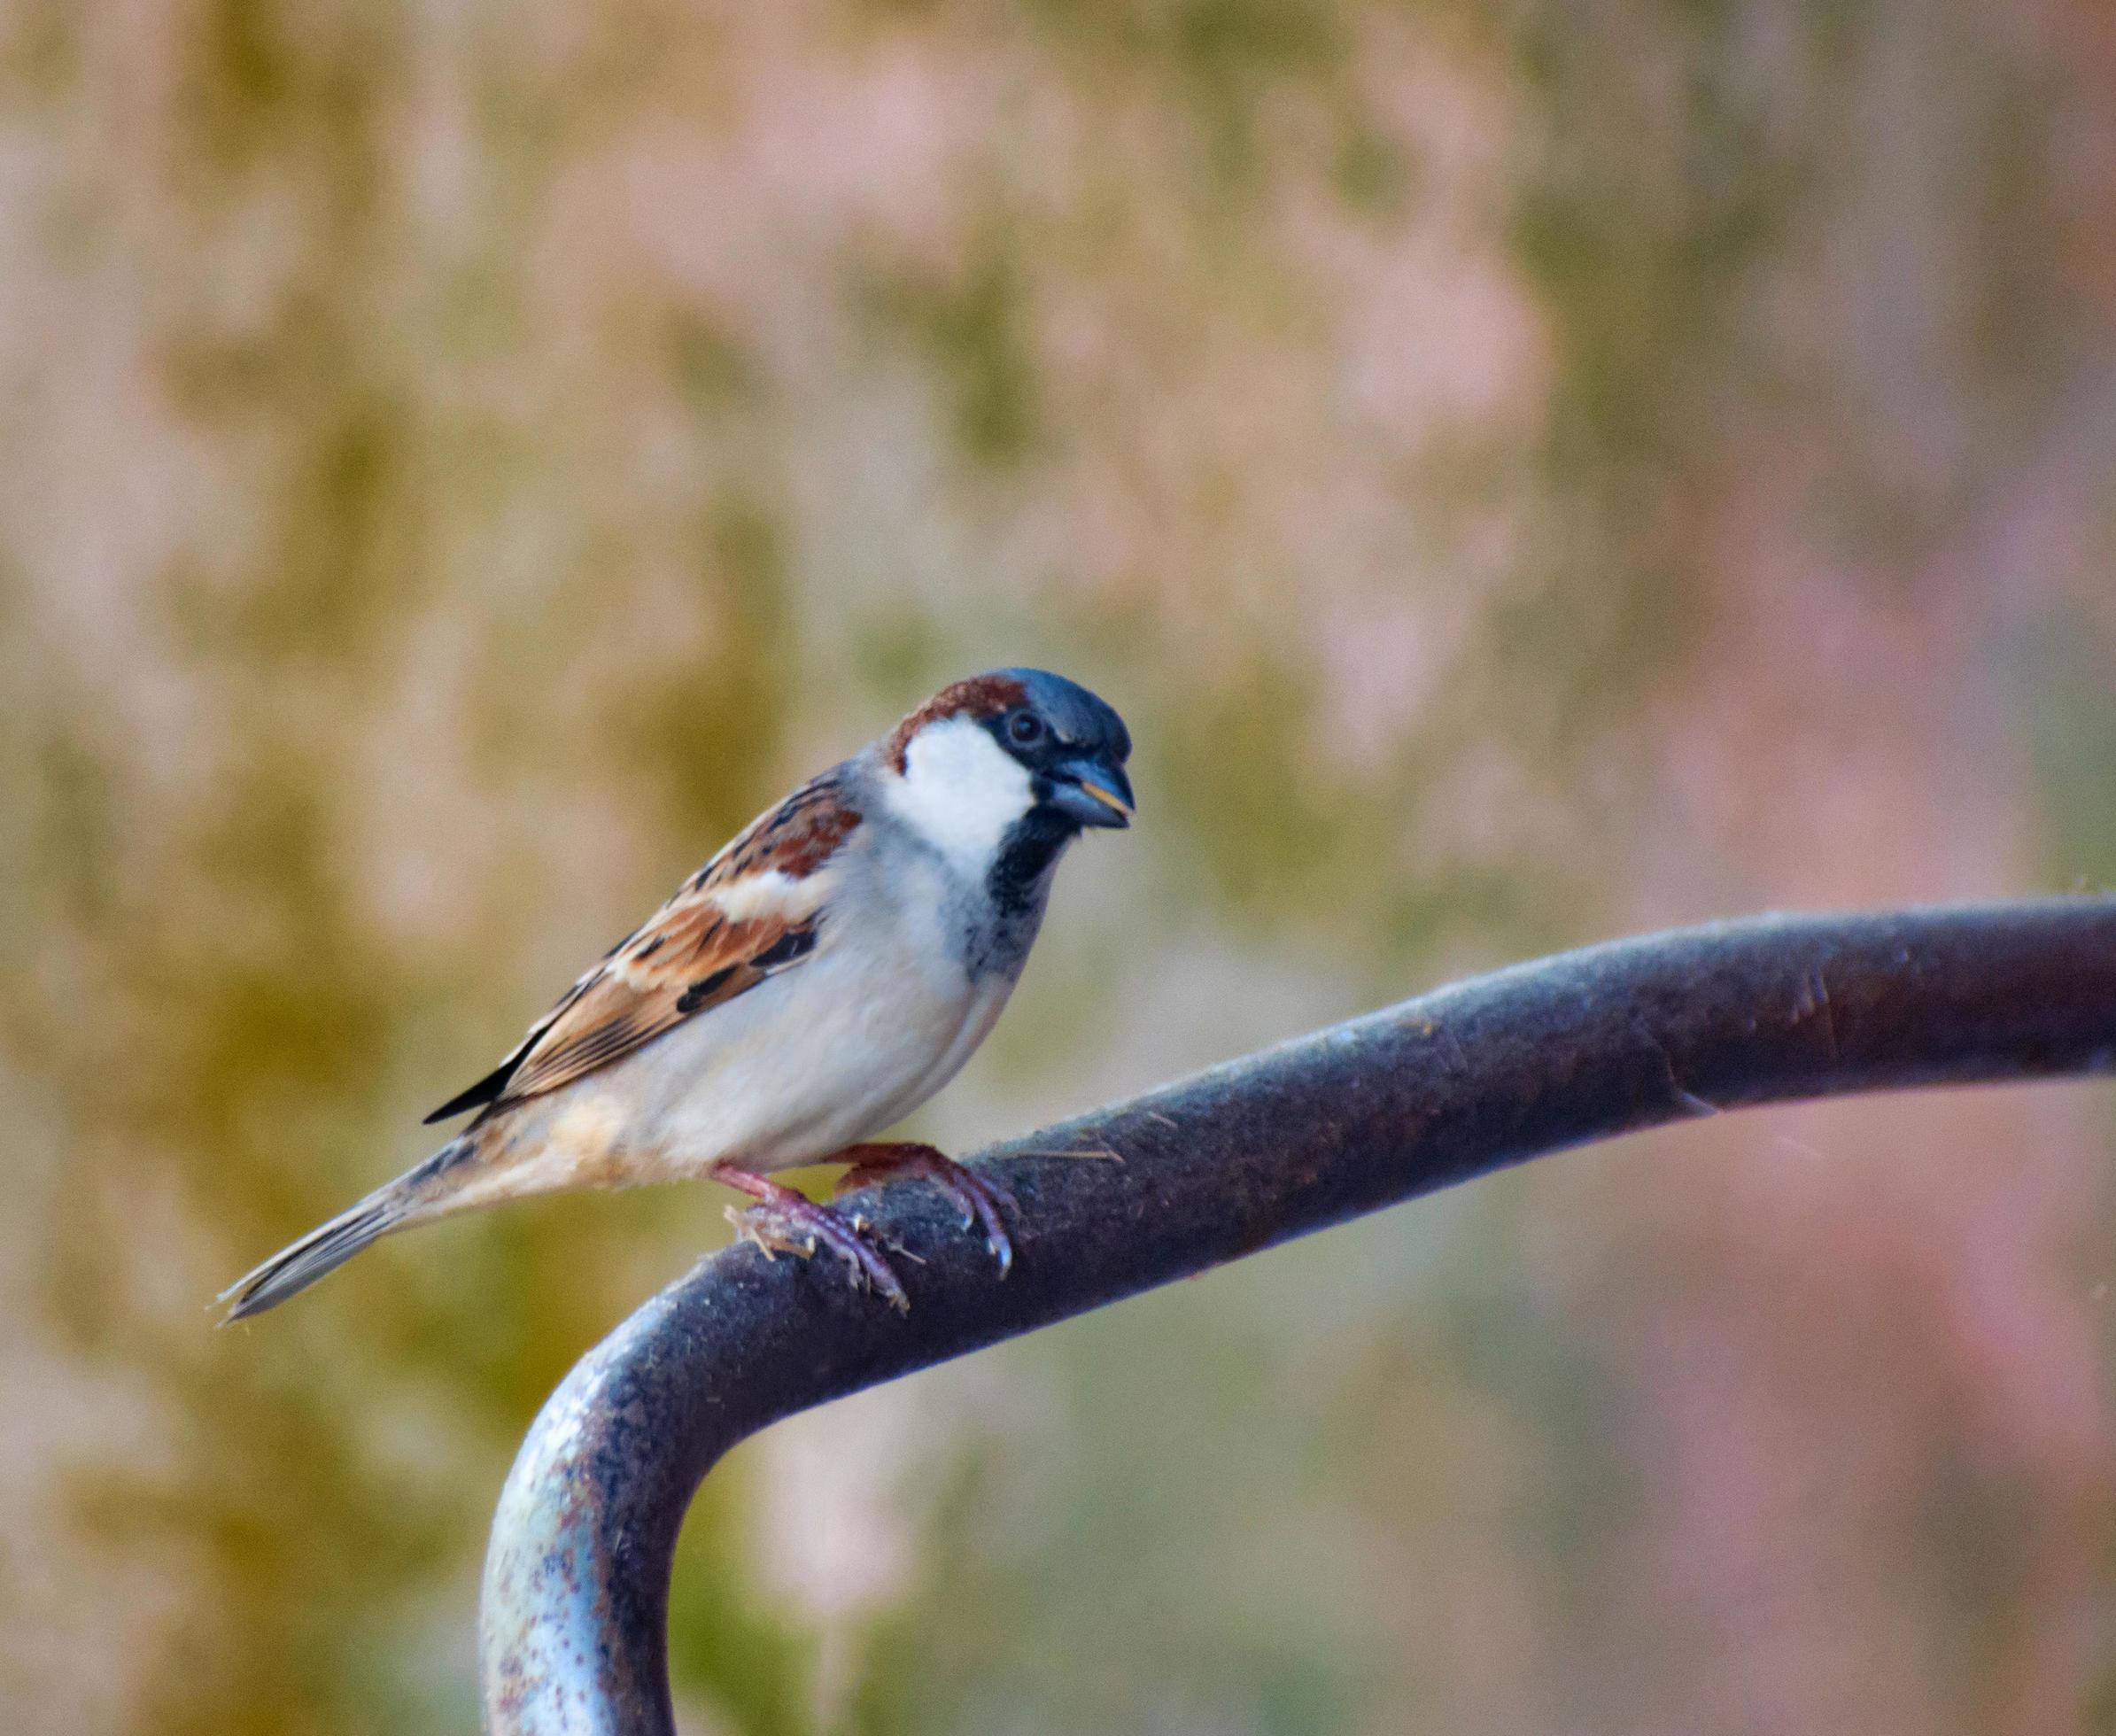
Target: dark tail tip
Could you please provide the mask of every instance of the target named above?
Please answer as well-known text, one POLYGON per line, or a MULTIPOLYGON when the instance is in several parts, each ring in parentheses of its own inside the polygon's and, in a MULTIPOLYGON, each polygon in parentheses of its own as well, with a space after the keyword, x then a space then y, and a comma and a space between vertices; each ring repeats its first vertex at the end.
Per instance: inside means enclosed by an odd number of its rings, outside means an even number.
POLYGON ((229 1306, 221 1324, 226 1325, 266 1311, 316 1283, 404 1220, 400 1204, 364 1201, 272 1257, 221 1293, 218 1300, 229 1306))

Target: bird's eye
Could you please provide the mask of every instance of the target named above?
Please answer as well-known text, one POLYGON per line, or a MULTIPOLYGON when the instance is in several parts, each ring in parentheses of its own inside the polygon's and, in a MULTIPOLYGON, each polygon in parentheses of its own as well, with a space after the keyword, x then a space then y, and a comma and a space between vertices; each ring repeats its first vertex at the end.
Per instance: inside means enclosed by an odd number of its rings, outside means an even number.
POLYGON ((1041 740, 1044 733, 1044 726, 1040 718, 1029 712, 1018 712, 1009 720, 1008 730, 1011 740, 1019 745, 1031 745, 1041 740))

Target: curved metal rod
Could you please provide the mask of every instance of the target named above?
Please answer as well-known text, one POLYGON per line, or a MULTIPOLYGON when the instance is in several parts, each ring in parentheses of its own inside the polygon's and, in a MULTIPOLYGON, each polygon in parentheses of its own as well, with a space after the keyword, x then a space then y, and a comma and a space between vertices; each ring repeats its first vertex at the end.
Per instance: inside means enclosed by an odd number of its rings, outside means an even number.
POLYGON ((904 1184, 860 1199, 880 1233, 916 1256, 900 1266, 913 1303, 908 1317, 852 1290, 836 1261, 767 1260, 747 1245, 719 1252, 644 1306, 573 1370, 533 1423, 501 1496, 490 1543, 481 1610, 481 1657, 487 1727, 508 1736, 665 1736, 672 1728, 664 1632, 673 1546, 698 1482, 729 1446, 777 1418, 1319 1228, 1541 1154, 1681 1118, 1761 1103, 1912 1086, 2116 1071, 2116 897, 1984 907, 1816 918, 1762 918, 1617 942, 1498 972, 1259 1054, 986 1152, 1022 1204, 1015 1272, 1004 1282, 931 1188, 904 1184), (1081 1161, 1051 1152, 1113 1154, 1122 1161, 1081 1161))

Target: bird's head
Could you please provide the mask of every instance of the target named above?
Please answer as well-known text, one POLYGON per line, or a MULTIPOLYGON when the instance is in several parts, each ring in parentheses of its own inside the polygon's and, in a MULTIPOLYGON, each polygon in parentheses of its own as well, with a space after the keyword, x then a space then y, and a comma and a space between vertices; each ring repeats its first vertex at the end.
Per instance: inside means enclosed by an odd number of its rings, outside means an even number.
POLYGON ((1015 668, 993 671, 951 684, 908 716, 881 744, 885 771, 895 775, 893 800, 900 811, 947 853, 970 863, 993 861, 1010 842, 1033 839, 1059 847, 1084 828, 1128 826, 1135 803, 1124 767, 1132 748, 1128 730, 1114 709, 1084 687, 1048 671, 1015 668))

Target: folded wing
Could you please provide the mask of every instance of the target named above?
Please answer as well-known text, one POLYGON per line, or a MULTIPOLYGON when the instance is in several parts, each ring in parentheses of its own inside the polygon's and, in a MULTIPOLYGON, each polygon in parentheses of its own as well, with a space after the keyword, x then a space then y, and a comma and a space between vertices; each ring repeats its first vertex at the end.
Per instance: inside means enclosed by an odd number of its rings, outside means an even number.
POLYGON ((526 1098, 559 1089, 625 1056, 677 1025, 732 1000, 810 955, 820 939, 833 857, 859 824, 859 815, 844 802, 838 771, 799 789, 736 838, 647 922, 583 976, 492 1072, 425 1118, 429 1123, 477 1108, 482 1120, 526 1098))

